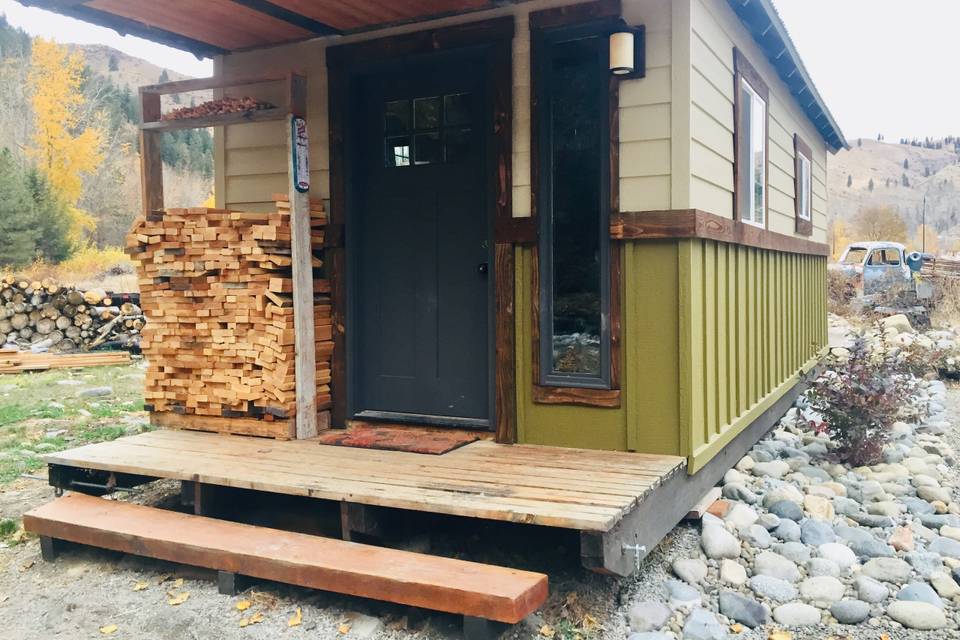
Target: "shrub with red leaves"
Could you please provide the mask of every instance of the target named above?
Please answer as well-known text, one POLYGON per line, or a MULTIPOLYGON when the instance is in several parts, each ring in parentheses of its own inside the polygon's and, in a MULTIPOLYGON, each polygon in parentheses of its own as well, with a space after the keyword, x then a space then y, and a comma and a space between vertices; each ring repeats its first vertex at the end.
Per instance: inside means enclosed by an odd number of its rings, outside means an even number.
POLYGON ((901 354, 895 349, 890 349, 882 334, 876 347, 864 336, 856 337, 847 357, 831 357, 828 371, 812 383, 808 396, 812 407, 822 416, 823 421, 809 424, 815 432, 824 433, 838 445, 837 452, 842 460, 855 466, 876 464, 882 460, 883 449, 888 440, 889 427, 900 415, 903 408, 908 404, 917 379, 905 369, 901 354))

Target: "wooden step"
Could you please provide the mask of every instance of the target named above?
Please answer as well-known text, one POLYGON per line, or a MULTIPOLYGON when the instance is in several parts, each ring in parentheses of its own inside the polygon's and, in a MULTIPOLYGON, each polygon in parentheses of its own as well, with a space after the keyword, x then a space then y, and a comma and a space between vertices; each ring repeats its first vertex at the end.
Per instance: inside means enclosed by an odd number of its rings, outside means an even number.
POLYGON ((508 568, 379 547, 196 516, 80 494, 68 494, 24 515, 24 529, 49 539, 62 540, 246 576, 513 624, 522 620, 544 603, 548 593, 547 575, 508 568))

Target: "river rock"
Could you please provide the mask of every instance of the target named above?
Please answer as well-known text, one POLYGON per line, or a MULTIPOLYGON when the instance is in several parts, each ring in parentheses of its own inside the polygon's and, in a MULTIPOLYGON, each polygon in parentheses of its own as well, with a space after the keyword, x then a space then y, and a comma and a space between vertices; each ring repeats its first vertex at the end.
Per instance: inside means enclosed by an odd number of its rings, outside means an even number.
POLYGON ((795 599, 798 594, 797 589, 790 583, 780 579, 769 576, 761 575, 755 575, 749 579, 749 588, 757 595, 766 599, 778 602, 786 602, 795 599))
POLYGON ((755 475, 761 477, 769 477, 779 479, 790 471, 790 465, 781 460, 772 460, 768 462, 757 462, 750 471, 755 475))
POLYGON ((757 601, 731 591, 722 591, 719 597, 719 610, 724 616, 751 628, 761 626, 769 621, 769 616, 766 609, 757 601))
POLYGON ((699 608, 693 610, 687 620, 683 627, 682 634, 683 640, 724 640, 728 637, 726 626, 721 623, 714 614, 705 609, 699 608))
POLYGON ((819 610, 808 604, 797 602, 792 602, 776 607, 773 611, 773 616, 776 622, 785 626, 802 626, 819 624, 821 617, 819 610))
POLYGON ((779 554, 768 551, 764 551, 755 558, 754 571, 755 575, 765 575, 781 579, 791 583, 799 581, 800 573, 795 563, 779 554))
POLYGON ((936 572, 943 570, 943 560, 939 554, 931 552, 919 552, 916 551, 905 554, 906 561, 914 568, 912 569, 925 578, 936 572))
POLYGON ((745 543, 755 548, 762 549, 766 549, 770 547, 772 543, 772 539, 770 533, 762 526, 758 524, 754 524, 740 531, 740 537, 745 543))
POLYGON ((763 500, 763 505, 769 509, 774 504, 781 501, 785 501, 792 502, 799 506, 803 503, 804 496, 799 489, 788 483, 783 483, 765 492, 763 500))
POLYGON ((858 594, 858 598, 869 603, 878 603, 887 599, 889 595, 889 590, 884 584, 870 577, 861 575, 855 579, 854 584, 858 594))
POLYGON ((818 547, 817 552, 820 557, 834 562, 842 571, 850 569, 856 562, 856 556, 850 548, 842 544, 833 542, 823 544, 818 547))
POLYGON ((706 579, 708 570, 706 563, 702 560, 698 559, 678 559, 673 562, 672 567, 674 573, 683 580, 694 585, 699 583, 706 579))
POLYGON ((941 609, 928 603, 902 600, 896 600, 887 609, 887 615, 908 628, 923 630, 932 630, 944 628, 947 623, 945 615, 941 609))
POLYGON ((940 597, 932 587, 925 583, 916 582, 903 586, 896 596, 898 600, 925 602, 941 608, 945 607, 940 597))
MULTIPOLYGON (((860 503, 855 500, 845 497, 840 496, 833 498, 834 513, 841 515, 851 515, 862 511, 860 503)), ((842 487, 844 485, 837 485, 842 487)))
POLYGON ((781 519, 780 522, 774 531, 774 535, 781 540, 786 542, 795 541, 799 541, 801 538, 801 527, 793 519, 781 519))
POLYGON ((745 568, 737 562, 730 559, 723 559, 720 564, 719 575, 721 582, 735 586, 741 586, 747 582, 747 577, 745 568))
POLYGON ((831 521, 834 516, 834 510, 831 500, 825 497, 817 495, 806 495, 804 501, 804 508, 811 518, 820 520, 831 521))
POLYGON ((837 537, 832 526, 827 522, 821 520, 809 519, 801 523, 801 540, 804 544, 816 546, 834 542, 837 537))
POLYGON ((843 583, 835 577, 827 576, 810 577, 801 583, 799 588, 801 597, 819 607, 826 608, 843 598, 845 591, 845 587, 843 583))
POLYGON ((642 601, 633 604, 629 609, 627 616, 631 631, 640 632, 655 631, 666 625, 672 614, 670 607, 663 603, 654 601, 642 601))
POLYGON ((758 496, 744 485, 741 483, 726 483, 722 489, 722 496, 730 500, 737 500, 749 504, 755 504, 758 500, 758 496))
POLYGON ((893 548, 899 551, 912 551, 914 548, 914 540, 912 530, 906 527, 896 527, 890 536, 887 541, 893 548))
POLYGON ((733 528, 739 530, 750 526, 757 522, 759 515, 753 508, 745 504, 735 502, 724 518, 725 522, 731 524, 733 528))
POLYGON ((815 557, 807 561, 807 574, 812 577, 823 576, 827 576, 838 577, 841 572, 840 568, 834 561, 821 557, 815 557))
POLYGON ((787 519, 799 522, 803 517, 803 509, 797 504, 790 501, 782 500, 769 505, 768 510, 782 519, 787 519))
POLYGON ((705 525, 702 530, 701 539, 701 546, 708 557, 713 559, 730 558, 738 558, 741 551, 741 543, 734 535, 721 526, 717 525, 705 525))
POLYGON ((702 597, 699 591, 695 588, 685 583, 674 580, 668 580, 666 584, 669 597, 669 604, 676 609, 692 609, 702 606, 702 597))
POLYGON ((803 563, 809 560, 811 553, 810 548, 803 544, 798 542, 788 542, 775 545, 774 551, 791 561, 797 563, 803 563))
POLYGON ((949 491, 941 487, 933 486, 921 486, 917 488, 917 493, 920 498, 929 502, 933 502, 938 501, 948 503, 952 501, 952 497, 949 491))
POLYGON ((928 578, 932 586, 942 598, 952 599, 960 595, 960 585, 951 577, 946 572, 940 571, 935 571, 928 578))
POLYGON ((960 559, 960 541, 938 535, 928 546, 928 551, 937 553, 943 556, 960 559))
POLYGON ((99 387, 93 387, 81 390, 76 395, 81 398, 104 397, 113 395, 113 389, 109 386, 103 386, 99 387))
POLYGON ((909 579, 911 572, 911 566, 906 562, 897 558, 880 557, 872 559, 865 564, 862 569, 862 574, 880 581, 902 584, 906 583, 909 579))
POLYGON ((859 623, 865 620, 870 614, 870 605, 866 602, 859 600, 843 600, 833 604, 830 608, 831 615, 840 623, 850 625, 859 623))

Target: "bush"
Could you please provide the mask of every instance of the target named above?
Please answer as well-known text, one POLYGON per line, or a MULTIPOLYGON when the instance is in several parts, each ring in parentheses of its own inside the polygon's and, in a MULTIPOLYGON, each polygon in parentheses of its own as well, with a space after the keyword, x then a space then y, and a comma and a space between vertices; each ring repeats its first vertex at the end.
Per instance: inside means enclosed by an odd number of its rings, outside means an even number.
POLYGON ((881 461, 883 449, 888 440, 888 427, 901 416, 904 408, 909 406, 916 379, 906 370, 900 350, 891 348, 882 333, 874 340, 859 334, 846 353, 831 354, 828 372, 813 382, 808 394, 811 406, 823 419, 810 425, 818 433, 825 433, 837 446, 837 452, 843 461, 856 466, 875 464, 881 461))
POLYGON ((856 277, 838 270, 827 270, 827 293, 828 311, 837 315, 845 316, 851 312, 851 303, 857 295, 856 284, 856 277))

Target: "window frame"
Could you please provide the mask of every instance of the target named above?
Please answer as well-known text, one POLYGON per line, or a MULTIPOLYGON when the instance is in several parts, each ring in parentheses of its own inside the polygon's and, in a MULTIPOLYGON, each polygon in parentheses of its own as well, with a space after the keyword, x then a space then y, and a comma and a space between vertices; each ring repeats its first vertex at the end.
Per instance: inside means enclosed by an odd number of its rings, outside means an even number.
POLYGON ((813 156, 811 148, 802 139, 798 134, 794 134, 794 141, 795 161, 794 165, 795 213, 796 222, 795 227, 797 233, 808 236, 812 235, 813 227, 813 208, 812 204, 813 192, 812 186, 813 182, 813 156), (804 160, 808 166, 806 185, 802 176, 802 167, 804 160), (805 188, 808 189, 806 201, 801 198, 805 188), (804 210, 804 204, 806 204, 808 211, 806 216, 804 210))
MULTIPOLYGON (((770 111, 769 88, 760 75, 739 49, 734 48, 734 208, 733 215, 734 219, 758 228, 768 229, 769 224, 769 127, 770 111), (740 212, 747 194, 742 193, 741 184, 741 171, 746 170, 741 166, 740 155, 742 147, 750 144, 752 128, 746 132, 741 129, 740 122, 744 108, 741 87, 747 87, 752 94, 764 103, 763 148, 764 152, 763 165, 763 222, 755 221, 752 214, 748 220, 740 212)), ((754 166, 752 161, 747 168, 754 166)), ((754 179, 750 178, 751 185, 754 179)))
POLYGON ((536 52, 533 69, 537 79, 531 95, 536 104, 533 149, 537 157, 537 192, 533 194, 539 229, 538 258, 538 344, 533 345, 538 355, 534 373, 536 384, 545 387, 603 390, 615 389, 613 360, 618 356, 614 352, 611 327, 614 303, 610 276, 613 262, 620 257, 614 255, 609 235, 609 222, 612 209, 611 186, 611 122, 609 117, 600 117, 599 128, 600 145, 599 202, 600 212, 597 229, 600 240, 600 263, 599 267, 601 306, 600 357, 599 375, 576 373, 558 373, 553 370, 553 310, 553 142, 551 130, 549 66, 552 60, 552 46, 577 40, 596 39, 600 56, 597 62, 598 85, 602 98, 600 113, 605 116, 611 112, 611 100, 607 59, 609 53, 604 38, 607 29, 605 24, 582 24, 532 30, 532 45, 536 52))

